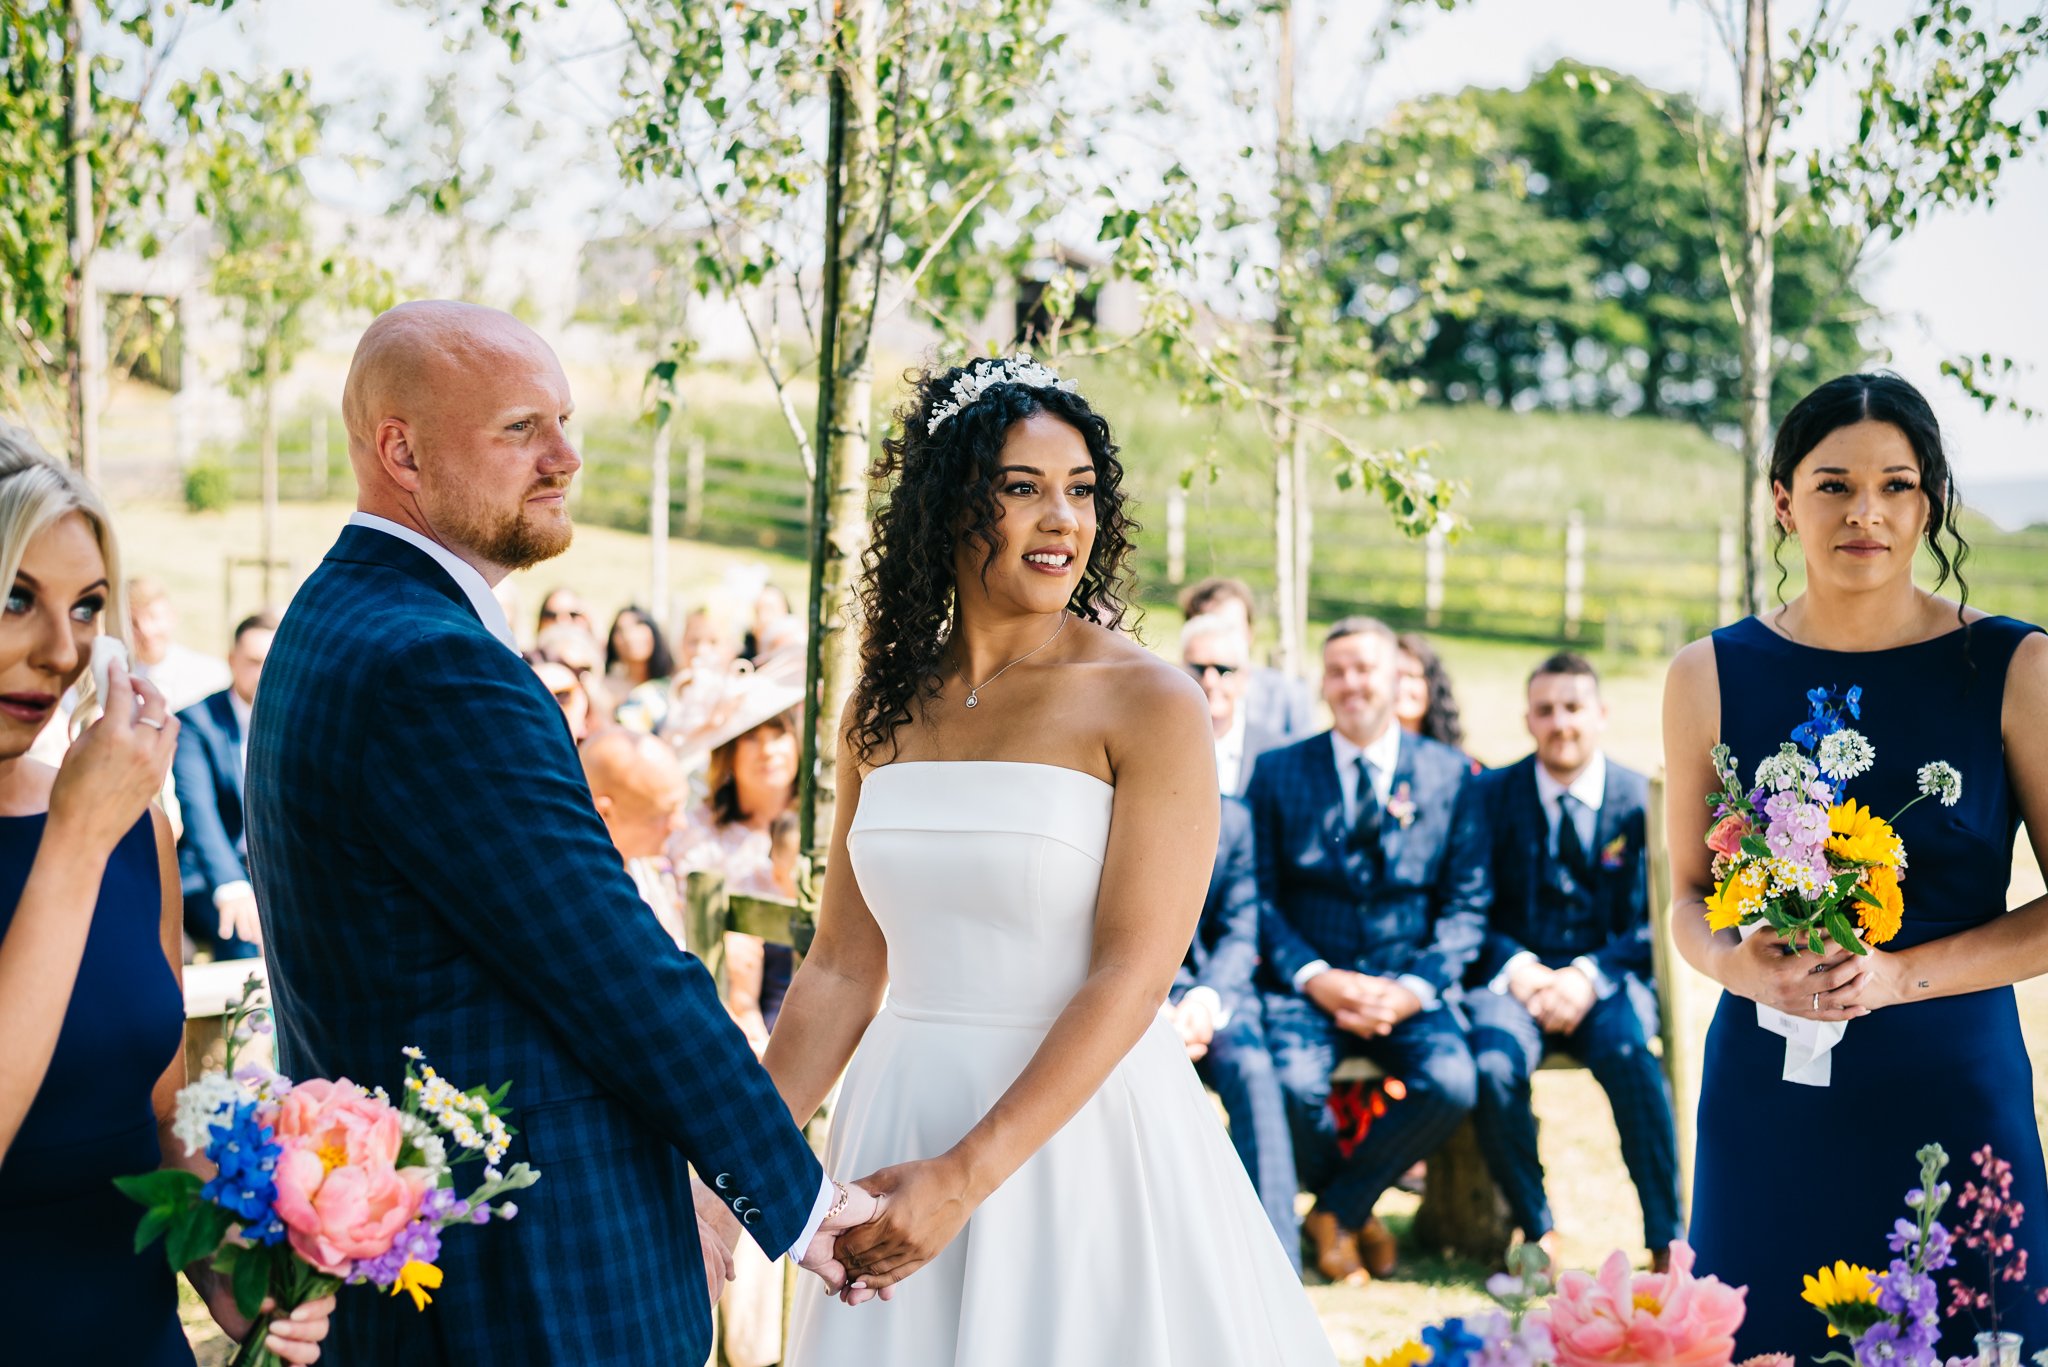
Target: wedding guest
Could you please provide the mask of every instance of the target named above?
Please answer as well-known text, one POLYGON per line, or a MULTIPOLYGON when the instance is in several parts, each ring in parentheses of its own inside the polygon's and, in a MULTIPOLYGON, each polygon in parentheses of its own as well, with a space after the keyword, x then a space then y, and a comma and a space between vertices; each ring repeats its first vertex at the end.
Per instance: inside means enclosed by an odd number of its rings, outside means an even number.
MULTIPOLYGON (((0 572, 10 587, 0 633, 0 1040, 0 1247, 9 1250, 0 1295, 7 1361, 119 1363, 127 1367, 192 1367, 194 1359, 179 1319, 177 1287, 161 1242, 134 1249, 142 1211, 113 1181, 168 1166, 213 1175, 203 1153, 190 1155, 173 1131, 176 1091, 186 1083, 176 858, 167 821, 153 809, 181 732, 159 688, 111 664, 106 700, 95 698, 86 667, 96 636, 125 628, 117 542, 98 493, 22 434, 0 426, 0 572), (54 770, 24 757, 67 689, 76 687, 81 717, 105 706, 54 770)), ((290 1363, 316 1362, 334 1300, 326 1296, 272 1325, 265 1346, 290 1363)), ((200 1261, 185 1273, 220 1326, 238 1341, 250 1332, 226 1277, 200 1261)))
POLYGON ((174 638, 179 616, 166 589, 153 578, 132 577, 127 584, 129 628, 135 677, 151 682, 162 691, 174 714, 230 685, 229 672, 219 657, 185 646, 174 638))
MULTIPOLYGON (((1244 703, 1250 718, 1262 729, 1290 742, 1307 736, 1315 727, 1313 702, 1307 685, 1277 669, 1261 666, 1252 669, 1244 703)), ((1190 586, 1181 593, 1178 604, 1185 620, 1207 615, 1222 615, 1238 622, 1248 643, 1255 637, 1255 611, 1251 588, 1239 579, 1212 576, 1190 586)))
POLYGON ((1486 839, 1464 755, 1438 742, 1404 733, 1394 718, 1398 648, 1394 633, 1378 620, 1356 616, 1335 622, 1325 637, 1323 691, 1335 728, 1261 757, 1246 795, 1253 817, 1261 899, 1265 1030, 1290 1108, 1303 1180, 1317 1201, 1304 1223, 1320 1270, 1333 1281, 1356 1283, 1391 1272, 1397 1254, 1392 1236, 1372 1212, 1382 1191, 1447 1138, 1473 1106, 1477 1078, 1454 1001, 1459 981, 1482 944, 1488 895, 1486 839), (1406 1094, 1346 1158, 1340 1153, 1327 1103, 1331 1074, 1340 1059, 1362 1054, 1405 1084, 1406 1094))
POLYGON ((607 683, 615 696, 621 699, 616 714, 619 723, 650 734, 657 730, 666 713, 674 661, 661 632, 651 616, 636 606, 628 606, 617 613, 607 638, 605 661, 607 683))
MULTIPOLYGON (((2027 1213, 2008 1254, 2040 1268, 2048 1257, 2048 1185, 2035 1109, 2035 1084, 2012 988, 2048 970, 2048 896, 2008 910, 2015 830, 2024 822, 2038 860, 2048 856, 2048 643, 2037 626, 1968 607, 1958 493, 1936 416, 1922 394, 1893 374, 1858 374, 1827 381, 1792 407, 1778 427, 1769 464, 1778 542, 1795 541, 1806 572, 1800 595, 1683 648, 1668 674, 1663 721, 1675 944, 1690 964, 1725 987, 1704 1047, 1690 1236, 1700 1272, 1754 1288, 1792 1285, 1852 1247, 1881 1250, 1918 1175, 1917 1149, 1938 1142, 1955 1161, 1945 1179, 1959 1186, 1972 1175, 1966 1156, 1986 1147, 2012 1166, 2007 1200, 2027 1213), (1745 781, 1813 716, 1813 689, 1843 705, 1854 687, 1856 715, 1842 719, 1871 747, 1875 765, 1846 783, 1846 796, 1885 821, 1922 791, 1921 767, 1942 761, 1961 776, 1898 816, 1892 831, 1910 858, 1910 875, 1896 894, 1897 934, 1868 954, 1798 952, 1767 927, 1747 938, 1707 927, 1706 898, 1714 893, 1707 798, 1722 788, 1710 751, 1726 744, 1745 781), (1759 1021, 1759 1004, 1800 1021, 1847 1025, 1826 1061, 1826 1086, 1786 1080, 1787 1041, 1759 1021), (1819 1147, 1826 1175, 1820 1199, 1801 1199, 1798 1179, 1757 1167, 1763 1136, 1819 1147), (1937 572, 1931 592, 1915 584, 1915 557, 1924 550, 1937 572)), ((1831 1343, 1810 1305, 1753 1293, 1734 1356, 1771 1351, 1817 1360, 1831 1343)), ((2000 1293, 2000 1326, 2032 1344, 2048 1343, 2048 1310, 2031 1295, 2000 1293)), ((1932 1355, 1971 1356, 1971 1316, 1951 1316, 1932 1355)))
POLYGON ((800 635, 801 624, 792 610, 788 596, 778 585, 767 583, 755 599, 751 622, 742 643, 738 658, 752 661, 771 650, 790 635, 793 628, 800 635))
POLYGON ((1182 666, 1201 686, 1209 705, 1221 790, 1225 796, 1242 797, 1258 756, 1284 743, 1285 738, 1252 721, 1244 699, 1251 676, 1248 639, 1233 616, 1207 615, 1188 619, 1181 632, 1182 666))
POLYGON ((1599 746, 1608 718, 1596 671, 1583 657, 1564 651, 1541 662, 1526 683, 1526 723, 1537 750, 1513 766, 1480 775, 1476 783, 1491 840, 1492 898, 1485 944, 1467 977, 1468 1036, 1478 1070, 1477 1132, 1489 1168, 1525 1238, 1539 1243, 1556 1262, 1557 1246, 1531 1107, 1531 1076, 1547 1053, 1561 1050, 1588 1067, 1610 1100, 1625 1162, 1639 1196, 1653 1266, 1662 1270, 1680 1233, 1675 1129, 1669 1090, 1649 1043, 1659 1031, 1652 957, 1645 823, 1649 781, 1606 756, 1599 746))
POLYGON ((579 626, 586 632, 594 633, 594 625, 580 595, 566 586, 557 586, 542 599, 537 618, 536 635, 559 623, 579 626))
POLYGON ((1395 713, 1403 729, 1463 750, 1465 743, 1461 713, 1449 674, 1427 637, 1413 632, 1399 635, 1399 696, 1395 713))
POLYGON ((688 949, 681 899, 667 859, 667 847, 687 798, 687 778, 672 746, 657 738, 622 727, 613 727, 591 736, 579 746, 579 754, 595 807, 647 906, 679 948, 688 949))
MULTIPOLYGON (((800 750, 800 719, 793 706, 801 699, 800 689, 742 674, 737 704, 718 717, 707 730, 677 739, 686 762, 692 753, 709 750, 706 800, 688 810, 668 849, 678 876, 697 871, 720 872, 730 891, 767 896, 781 895, 774 879, 772 827, 796 803, 800 750)), ((726 935, 728 1006, 750 1040, 764 1046, 794 971, 790 947, 764 944, 759 938, 734 932, 726 935)))
POLYGON ((676 654, 680 667, 695 673, 723 673, 739 656, 739 642, 729 621, 713 608, 704 605, 685 615, 676 654))
POLYGON ((236 626, 229 656, 230 686, 177 714, 182 725, 172 772, 185 822, 177 845, 186 933, 215 960, 257 957, 261 952, 260 922, 248 873, 243 814, 243 787, 249 727, 262 667, 277 625, 276 616, 262 612, 245 619, 236 626))
POLYGON ((587 697, 593 725, 609 724, 619 700, 609 688, 604 669, 604 651, 588 627, 567 621, 560 621, 538 633, 533 648, 542 658, 565 666, 577 677, 587 697))
POLYGON ((591 727, 591 705, 589 696, 580 678, 567 666, 540 656, 537 652, 529 652, 526 657, 539 679, 561 707, 573 740, 580 744, 588 737, 591 727))
POLYGON ((1180 1036, 1203 1079, 1223 1102, 1234 1147, 1297 1275, 1300 1271, 1300 1229, 1294 1207, 1298 1184, 1286 1105, 1264 1034, 1259 997, 1252 978, 1258 963, 1260 904, 1250 813, 1240 800, 1225 794, 1217 853, 1196 934, 1161 1012, 1180 1036))

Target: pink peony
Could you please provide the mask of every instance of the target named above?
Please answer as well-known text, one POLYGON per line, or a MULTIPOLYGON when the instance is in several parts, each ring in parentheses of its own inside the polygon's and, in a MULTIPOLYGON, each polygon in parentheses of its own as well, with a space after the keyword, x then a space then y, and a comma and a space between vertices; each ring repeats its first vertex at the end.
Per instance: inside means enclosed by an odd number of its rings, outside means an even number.
POLYGON ((332 1083, 317 1079, 299 1084, 279 1106, 273 1134, 283 1150, 273 1175, 276 1187, 275 1211, 287 1227, 290 1244, 308 1262, 330 1275, 347 1275, 352 1261, 381 1256, 416 1215, 429 1178, 424 1168, 395 1169, 401 1138, 397 1111, 345 1080, 332 1083))
POLYGON ((1734 1345, 1733 1334, 1744 1318, 1746 1289, 1728 1286, 1713 1277, 1692 1277, 1693 1251, 1683 1242, 1672 1244, 1670 1273, 1631 1273, 1626 1256, 1618 1250, 1610 1256, 1596 1277, 1576 1270, 1563 1273, 1548 1309, 1560 1367, 1619 1367, 1623 1364, 1641 1364, 1645 1367, 1730 1367, 1734 1345))
POLYGON ((1753 828, 1745 817, 1738 813, 1729 813, 1715 823, 1708 834, 1706 842, 1709 848, 1717 853, 1732 857, 1741 853, 1741 843, 1744 837, 1753 833, 1753 828))
POLYGON ((1796 1360, 1792 1355, 1773 1353, 1759 1355, 1746 1360, 1736 1367, 1797 1367, 1796 1360))
POLYGON ((277 1142, 288 1145, 295 1140, 325 1155, 331 1167, 342 1160, 352 1165, 395 1165, 402 1139, 399 1111, 345 1079, 333 1082, 315 1078, 300 1084, 279 1104, 272 1131, 277 1142))

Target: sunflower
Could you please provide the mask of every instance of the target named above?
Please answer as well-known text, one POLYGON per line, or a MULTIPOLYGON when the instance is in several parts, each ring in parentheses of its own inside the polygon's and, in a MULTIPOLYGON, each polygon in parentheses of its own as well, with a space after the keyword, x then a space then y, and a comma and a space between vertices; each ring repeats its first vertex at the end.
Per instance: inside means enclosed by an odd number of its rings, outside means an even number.
POLYGON ((1753 909, 1764 897, 1768 883, 1768 870, 1761 863, 1751 863, 1738 868, 1705 900, 1707 920, 1711 931, 1730 929, 1740 925, 1746 912, 1753 909))
POLYGON ((1418 1367, 1429 1362, 1432 1356, 1431 1350, 1418 1341, 1410 1340, 1383 1356, 1365 1359, 1364 1367, 1418 1367))
POLYGON ((1903 858, 1903 844, 1888 823, 1851 798, 1831 808, 1829 815, 1830 836, 1826 842, 1826 849, 1848 861, 1897 866, 1903 858))
POLYGON ((1858 1313, 1858 1307, 1876 1306, 1877 1293, 1871 1269, 1838 1260, 1832 1267, 1822 1266, 1817 1273, 1803 1277, 1804 1289, 1800 1298, 1830 1319, 1829 1336, 1839 1333, 1834 1324, 1838 1317, 1861 1321, 1869 1312, 1858 1313))
POLYGON ((1867 944, 1881 944, 1893 939, 1902 925, 1903 899, 1897 871, 1889 866, 1877 865, 1865 870, 1861 886, 1877 899, 1880 905, 1874 906, 1858 898, 1853 904, 1867 944))

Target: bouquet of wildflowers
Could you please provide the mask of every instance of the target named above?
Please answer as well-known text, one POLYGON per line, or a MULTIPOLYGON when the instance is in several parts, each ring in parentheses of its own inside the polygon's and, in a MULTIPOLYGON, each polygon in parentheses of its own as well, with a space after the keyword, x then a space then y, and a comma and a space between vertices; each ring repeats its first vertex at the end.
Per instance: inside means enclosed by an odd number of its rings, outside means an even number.
MULTIPOLYGON (((293 1082, 266 1068, 235 1066, 237 1047, 251 1033, 269 1029, 254 977, 230 1008, 226 1067, 193 1081, 178 1094, 174 1132, 190 1154, 203 1149, 218 1171, 210 1181, 176 1168, 116 1180, 121 1190, 146 1208, 135 1237, 137 1252, 161 1238, 174 1271, 203 1258, 229 1278, 240 1313, 254 1321, 266 1297, 274 1297, 279 1315, 348 1283, 364 1283, 411 1298, 422 1311, 444 1279, 438 1260, 443 1229, 514 1217, 516 1206, 498 1198, 538 1181, 539 1173, 522 1163, 498 1170, 512 1132, 503 1121, 505 1087, 460 1091, 424 1063, 421 1051, 408 1047, 404 1096, 395 1103, 382 1089, 367 1090, 345 1079, 293 1082), (453 1168, 477 1159, 485 1163, 483 1180, 464 1197, 454 1189, 453 1168)), ((236 1367, 267 1367, 278 1360, 263 1347, 266 1324, 258 1321, 236 1360, 236 1367)))
POLYGON ((1815 688, 1808 693, 1810 714, 1775 755, 1761 761, 1747 789, 1740 782, 1734 756, 1724 744, 1711 753, 1722 789, 1708 798, 1714 819, 1705 841, 1713 853, 1714 892, 1707 899, 1706 919, 1714 931, 1767 924, 1791 944, 1824 954, 1827 941, 1858 956, 1896 936, 1902 921, 1906 851, 1893 826, 1906 809, 1929 796, 1950 807, 1960 799, 1963 779, 1955 768, 1941 760, 1925 764, 1918 772, 1918 794, 1887 822, 1842 792, 1848 782, 1874 767, 1875 748, 1847 722, 1860 719, 1861 688, 1815 688))
POLYGON ((1624 1252, 1612 1252, 1597 1275, 1568 1270, 1552 1285, 1545 1256, 1527 1244, 1511 1252, 1509 1273, 1491 1278, 1486 1286, 1498 1308, 1475 1316, 1446 1319, 1383 1357, 1367 1359, 1366 1367, 1725 1367, 1733 1359, 1734 1333, 1745 1317, 1745 1292, 1711 1277, 1694 1276, 1692 1249, 1675 1243, 1669 1272, 1632 1272, 1624 1252))
MULTIPOLYGON (((1966 1184, 1960 1198, 1965 1220, 1960 1239, 1939 1219, 1953 1192, 1940 1178, 1950 1159, 1939 1143, 1918 1150, 1922 1181, 1904 1198, 1913 1218, 1899 1218, 1887 1243, 1894 1256, 1883 1273, 1841 1261, 1804 1278, 1803 1298, 1827 1319, 1830 1336, 1845 1339, 1849 1352, 1833 1352, 1819 1360, 1853 1367, 1945 1367, 1936 1350, 1942 1320, 1941 1295, 1933 1273, 1958 1266, 1958 1249, 1972 1250, 1985 1257, 1990 1278, 1982 1290, 1953 1275, 1947 1280, 1952 1299, 1948 1315, 1989 1310, 1990 1332, 1978 1336, 1979 1357, 1946 1359, 1946 1367, 1974 1367, 1999 1337, 1996 1292, 1999 1281, 2025 1283, 2026 1250, 2016 1249, 2012 1231, 2024 1214, 2010 1198, 2010 1168, 1987 1147, 1972 1155, 1981 1177, 1966 1184)), ((2009 1335, 2012 1358, 2017 1358, 2017 1336, 2009 1335)), ((2048 1290, 2035 1293, 2048 1302, 2048 1290)))

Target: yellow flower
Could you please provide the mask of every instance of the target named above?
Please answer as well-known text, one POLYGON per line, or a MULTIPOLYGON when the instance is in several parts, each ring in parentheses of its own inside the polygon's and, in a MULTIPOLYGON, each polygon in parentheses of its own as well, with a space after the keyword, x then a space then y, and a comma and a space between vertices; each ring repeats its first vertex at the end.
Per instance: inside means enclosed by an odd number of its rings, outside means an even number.
POLYGON ((1830 837, 1826 842, 1826 849, 1847 860, 1877 864, 1898 865, 1903 855, 1902 843, 1888 823, 1851 799, 1832 808, 1829 814, 1830 837))
POLYGON ((1873 906, 1859 899, 1854 902, 1854 909, 1864 932, 1865 942, 1872 945, 1886 943, 1897 934, 1902 924, 1903 898, 1896 870, 1889 866, 1881 865, 1865 869, 1862 886, 1879 900, 1880 906, 1873 906))
POLYGON ((1366 1359, 1362 1367, 1418 1367, 1429 1362, 1432 1356, 1431 1351, 1418 1341, 1410 1340, 1381 1357, 1366 1359))
MULTIPOLYGON (((1875 1304, 1877 1296, 1872 1269, 1838 1260, 1832 1267, 1823 1266, 1816 1274, 1803 1277, 1804 1289, 1800 1298, 1826 1315, 1838 1307, 1859 1304, 1875 1304)), ((1834 1336, 1838 1331, 1830 1324, 1829 1335, 1834 1336)))
POLYGON ((1767 890, 1768 871, 1761 863, 1751 863, 1738 868, 1706 900, 1706 917, 1711 931, 1718 931, 1733 928, 1741 924, 1745 913, 1762 900, 1767 890))
POLYGON ((411 1293, 417 1310, 423 1311, 433 1298, 427 1293, 431 1289, 439 1289, 443 1282, 443 1271, 437 1266, 410 1258, 401 1268, 390 1292, 394 1297, 403 1292, 411 1293))

